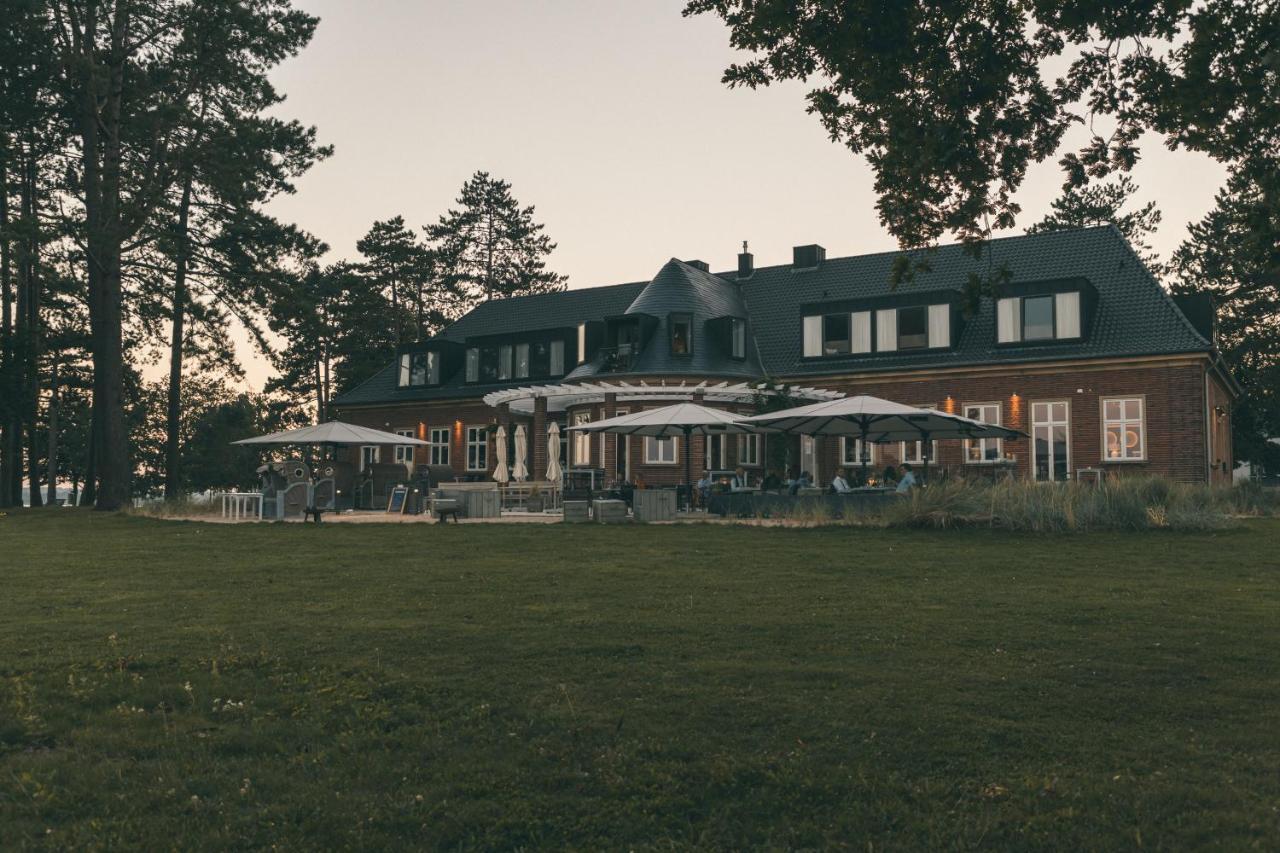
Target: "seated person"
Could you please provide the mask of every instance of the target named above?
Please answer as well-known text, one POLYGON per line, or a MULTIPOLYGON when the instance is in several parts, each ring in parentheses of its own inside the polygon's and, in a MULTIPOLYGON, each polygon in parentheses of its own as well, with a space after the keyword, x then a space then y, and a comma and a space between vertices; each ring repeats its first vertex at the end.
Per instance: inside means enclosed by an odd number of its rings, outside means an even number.
POLYGON ((783 482, 781 478, 775 470, 770 470, 762 482, 761 487, 763 491, 778 491, 782 488, 783 482))
POLYGON ((882 481, 886 486, 896 484, 899 478, 899 473, 895 466, 890 463, 885 469, 882 476, 882 481))
POLYGON ((730 487, 732 492, 750 491, 747 475, 743 467, 739 466, 735 470, 734 474, 731 480, 730 487))
POLYGON ((849 493, 852 489, 847 478, 847 473, 845 469, 839 469, 831 484, 831 488, 835 493, 840 494, 849 493))
POLYGON ((704 470, 701 477, 697 482, 696 487, 699 500, 704 506, 711 493, 714 481, 709 470, 704 470))
POLYGON ((905 463, 902 466, 902 473, 895 490, 899 493, 908 493, 917 483, 911 464, 905 463))
POLYGON ((789 492, 790 495, 796 495, 802 488, 808 488, 812 486, 812 478, 808 472, 802 470, 797 477, 792 480, 790 485, 789 492))

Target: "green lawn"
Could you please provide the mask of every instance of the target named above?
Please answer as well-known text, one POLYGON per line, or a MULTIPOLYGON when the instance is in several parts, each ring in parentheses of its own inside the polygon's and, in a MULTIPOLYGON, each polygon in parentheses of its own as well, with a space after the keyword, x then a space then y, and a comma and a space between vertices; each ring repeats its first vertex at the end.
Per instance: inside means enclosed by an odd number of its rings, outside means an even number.
POLYGON ((580 526, 209 525, 40 510, 0 517, 0 847, 566 848, 745 847, 1160 849, 1273 847, 1280 834, 1280 521, 1224 533, 1063 536, 702 526, 603 528, 580 526))

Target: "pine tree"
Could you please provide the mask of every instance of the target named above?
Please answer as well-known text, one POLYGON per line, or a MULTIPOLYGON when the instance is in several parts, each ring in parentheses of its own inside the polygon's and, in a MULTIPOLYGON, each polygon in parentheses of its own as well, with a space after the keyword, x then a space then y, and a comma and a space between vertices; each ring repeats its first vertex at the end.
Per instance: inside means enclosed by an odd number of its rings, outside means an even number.
POLYGON ((478 170, 463 186, 455 209, 450 209, 437 223, 426 228, 436 260, 441 284, 448 292, 459 294, 458 313, 483 300, 563 290, 568 278, 547 270, 547 258, 556 246, 543 231, 543 225, 533 221, 534 206, 521 207, 511 193, 511 184, 478 170))
POLYGON ((362 269, 369 282, 380 291, 390 304, 397 342, 423 339, 444 324, 450 315, 453 300, 436 285, 433 254, 421 243, 413 230, 406 226, 402 215, 391 219, 374 222, 369 231, 357 243, 357 249, 364 257, 362 269))
POLYGON ((1159 278, 1164 274, 1165 268, 1147 240, 1158 228, 1162 216, 1154 201, 1125 213, 1124 208, 1132 202, 1139 189, 1127 175, 1121 175, 1116 182, 1090 184, 1083 187, 1065 186, 1061 195, 1051 203, 1051 213, 1025 230, 1030 234, 1109 224, 1114 224, 1126 238, 1151 272, 1159 278))

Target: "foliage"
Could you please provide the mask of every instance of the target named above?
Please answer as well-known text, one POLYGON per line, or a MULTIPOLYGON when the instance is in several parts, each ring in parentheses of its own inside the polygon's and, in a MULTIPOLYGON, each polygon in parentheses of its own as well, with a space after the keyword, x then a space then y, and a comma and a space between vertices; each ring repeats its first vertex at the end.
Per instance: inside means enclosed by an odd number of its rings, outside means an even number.
POLYGON ((7 849, 152 848, 573 849, 650 848, 1111 849, 1267 848, 1280 833, 1274 699, 1280 689, 1275 521, 1224 533, 1031 536, 989 530, 761 529, 725 526, 197 524, 64 511, 28 511, 0 518, 7 560, 0 635, 0 819, 7 849))
POLYGON ((1114 182, 1091 184, 1083 187, 1069 186, 1051 204, 1051 213, 1025 230, 1030 234, 1081 228, 1114 223, 1153 275, 1160 277, 1165 269, 1147 241, 1157 230, 1162 216, 1154 201, 1128 211, 1124 210, 1133 200, 1139 189, 1129 176, 1123 174, 1114 182))
POLYGON ((369 231, 357 243, 357 249, 364 258, 362 269, 370 285, 381 291, 388 302, 398 342, 415 341, 429 336, 456 314, 452 308, 453 297, 437 284, 434 257, 431 251, 419 241, 416 233, 406 225, 401 215, 388 220, 374 222, 369 231))
POLYGON ((447 292, 459 295, 459 313, 486 299, 564 290, 568 277, 547 270, 547 258, 556 246, 543 231, 544 226, 534 221, 534 206, 521 207, 512 194, 510 184, 478 170, 464 184, 456 203, 458 207, 441 216, 437 223, 426 227, 442 286, 447 292))

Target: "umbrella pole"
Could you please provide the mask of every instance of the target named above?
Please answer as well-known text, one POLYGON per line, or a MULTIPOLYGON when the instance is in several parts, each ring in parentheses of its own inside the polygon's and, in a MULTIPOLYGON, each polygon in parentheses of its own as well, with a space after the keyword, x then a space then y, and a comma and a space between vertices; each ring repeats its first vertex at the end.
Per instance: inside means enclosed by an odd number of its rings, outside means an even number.
POLYGON ((691 511, 692 507, 691 492, 691 428, 684 428, 684 435, 685 467, 685 492, 686 502, 685 507, 687 512, 691 511))
POLYGON ((931 456, 930 448, 929 433, 922 430, 921 449, 921 457, 923 461, 922 476, 922 486, 928 483, 929 464, 931 456))
POLYGON ((870 450, 867 438, 867 422, 864 417, 860 423, 861 431, 861 443, 862 447, 861 458, 861 485, 868 485, 868 470, 870 459, 870 450))

